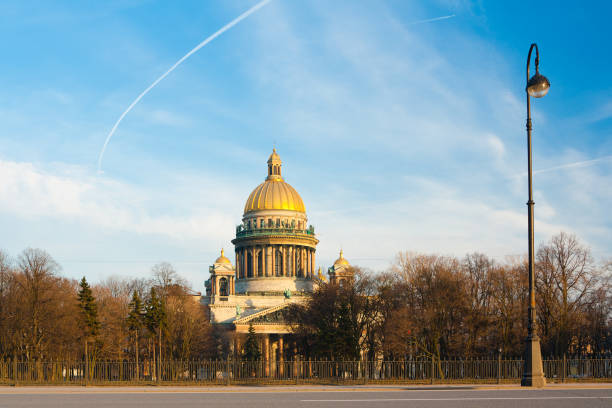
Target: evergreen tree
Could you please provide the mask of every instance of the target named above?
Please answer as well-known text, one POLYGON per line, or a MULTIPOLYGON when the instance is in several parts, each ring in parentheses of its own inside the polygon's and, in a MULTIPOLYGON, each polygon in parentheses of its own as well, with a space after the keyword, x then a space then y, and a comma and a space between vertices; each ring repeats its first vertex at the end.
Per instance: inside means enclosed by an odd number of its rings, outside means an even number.
POLYGON ((93 338, 97 336, 100 330, 100 323, 98 319, 97 309, 97 305, 91 289, 84 276, 79 284, 80 288, 77 297, 79 304, 79 308, 81 312, 81 325, 84 331, 84 335, 86 339, 93 338))
POLYGON ((252 323, 250 323, 246 342, 244 348, 243 359, 249 361, 258 361, 261 357, 261 353, 258 344, 257 336, 254 328, 252 323))
POLYGON ((94 362, 97 356, 95 342, 93 353, 89 354, 88 345, 89 341, 96 338, 100 331, 100 323, 98 319, 97 309, 97 305, 91 289, 84 276, 79 284, 80 288, 77 296, 78 304, 81 314, 81 319, 80 323, 83 330, 84 338, 84 351, 86 363, 88 364, 87 379, 88 379, 93 369, 93 363, 90 367, 89 361, 94 362))
MULTIPOLYGON (((161 362, 162 331, 166 329, 167 325, 167 314, 164 299, 158 296, 156 289, 152 287, 145 306, 145 322, 150 332, 157 337, 157 345, 158 347, 157 360, 161 362)), ((159 370, 159 364, 156 368, 159 370)), ((157 374, 159 379, 159 372, 157 374)))
POLYGON ((142 301, 136 289, 133 293, 132 299, 129 304, 129 308, 130 310, 127 318, 127 322, 129 330, 138 332, 142 329, 144 325, 143 306, 142 301))
POLYGON ((144 325, 143 305, 140 297, 136 289, 133 293, 132 299, 128 306, 130 310, 128 315, 127 320, 128 329, 134 334, 135 344, 136 375, 137 378, 139 378, 139 362, 139 340, 141 331, 144 325))
POLYGON ((144 319, 148 329, 153 333, 161 334, 161 331, 165 329, 167 324, 167 314, 164 299, 159 296, 154 286, 151 290, 145 306, 145 314, 144 319))

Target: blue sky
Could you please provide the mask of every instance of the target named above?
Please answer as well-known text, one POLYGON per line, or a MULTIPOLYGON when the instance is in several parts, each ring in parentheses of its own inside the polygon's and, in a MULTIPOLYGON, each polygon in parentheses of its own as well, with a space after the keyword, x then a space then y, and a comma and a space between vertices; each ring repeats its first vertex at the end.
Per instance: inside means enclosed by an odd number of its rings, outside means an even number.
POLYGON ((377 270, 386 269, 400 250, 460 255, 477 250, 501 260, 526 252, 526 172, 524 70, 530 42, 537 41, 541 55, 540 71, 550 79, 551 91, 545 98, 533 101, 536 237, 539 243, 562 230, 575 233, 592 248, 595 259, 612 258, 612 106, 610 3, 592 1, 587 9, 577 2, 368 1, 273 1, 194 54, 151 91, 123 120, 105 152, 102 175, 96 172, 98 154, 113 124, 134 98, 195 45, 258 2, 254 1, 192 1, 170 2, 137 0, 96 2, 57 1, 51 2, 7 1, 0 3, 0 119, 0 247, 14 255, 29 246, 48 249, 71 278, 86 275, 93 282, 113 275, 147 276, 153 264, 168 260, 201 291, 208 268, 222 246, 228 250, 248 193, 265 178, 267 158, 274 143, 282 157, 284 178, 300 192, 319 235, 318 265, 329 266, 342 246, 351 263, 377 270), (421 21, 450 15, 454 17, 430 22, 421 21))

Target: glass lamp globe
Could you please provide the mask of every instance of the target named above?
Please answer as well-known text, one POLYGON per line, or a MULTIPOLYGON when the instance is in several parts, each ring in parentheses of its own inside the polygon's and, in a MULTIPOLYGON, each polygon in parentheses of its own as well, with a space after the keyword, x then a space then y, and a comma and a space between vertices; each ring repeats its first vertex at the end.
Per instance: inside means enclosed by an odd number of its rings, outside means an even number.
POLYGON ((536 98, 540 98, 544 96, 548 93, 550 86, 548 79, 544 76, 538 73, 537 73, 527 82, 527 91, 529 95, 536 98))

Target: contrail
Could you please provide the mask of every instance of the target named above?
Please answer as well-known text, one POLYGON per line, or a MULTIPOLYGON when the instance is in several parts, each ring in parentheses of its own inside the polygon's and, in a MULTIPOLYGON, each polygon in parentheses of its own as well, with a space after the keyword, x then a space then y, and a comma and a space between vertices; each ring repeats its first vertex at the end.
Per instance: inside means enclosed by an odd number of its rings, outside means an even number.
MULTIPOLYGON (((612 160, 612 155, 611 155, 593 159, 574 162, 542 169, 536 170, 533 171, 533 174, 538 174, 556 171, 559 170, 579 168, 589 167, 597 164, 603 162, 612 160)), ((527 172, 524 172, 510 178, 518 178, 527 176, 527 172)))
POLYGON ((98 164, 98 173, 102 173, 101 167, 104 154, 108 144, 120 123, 123 119, 142 98, 153 88, 176 68, 183 62, 200 49, 232 27, 270 2, 272 0, 263 0, 224 26, 199 44, 180 59, 169 69, 157 79, 138 96, 120 116, 119 118, 115 123, 107 137, 99 155, 98 164))
POLYGON ((429 19, 416 21, 411 23, 407 24, 408 26, 426 23, 431 22, 448 19, 451 18, 455 17, 455 13, 451 15, 443 16, 429 19))
POLYGON ((532 173, 537 174, 553 171, 564 169, 575 168, 579 168, 591 166, 603 161, 612 160, 612 155, 606 156, 590 160, 582 161, 575 162, 557 166, 551 167, 546 169, 536 170, 532 173))

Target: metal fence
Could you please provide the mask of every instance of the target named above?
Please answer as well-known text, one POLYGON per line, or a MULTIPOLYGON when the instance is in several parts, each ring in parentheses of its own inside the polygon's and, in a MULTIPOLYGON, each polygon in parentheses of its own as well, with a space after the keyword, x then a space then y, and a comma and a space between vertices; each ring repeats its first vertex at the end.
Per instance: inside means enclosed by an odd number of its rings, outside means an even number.
MULTIPOLYGON (((399 383, 508 382, 519 382, 522 375, 523 360, 498 358, 469 360, 459 359, 433 360, 429 359, 397 361, 316 361, 305 360, 285 361, 163 361, 157 365, 152 361, 142 361, 137 364, 132 361, 98 361, 94 363, 57 361, 0 361, 0 384, 119 384, 152 383, 177 384, 181 383, 198 384, 297 383, 399 383)), ((612 358, 560 358, 543 360, 545 375, 549 382, 576 381, 612 381, 612 358)))

